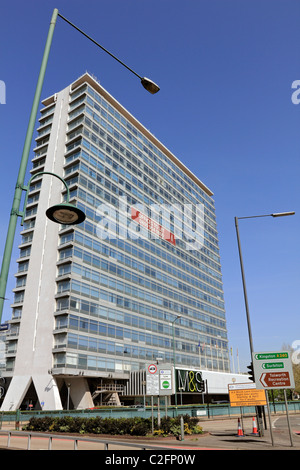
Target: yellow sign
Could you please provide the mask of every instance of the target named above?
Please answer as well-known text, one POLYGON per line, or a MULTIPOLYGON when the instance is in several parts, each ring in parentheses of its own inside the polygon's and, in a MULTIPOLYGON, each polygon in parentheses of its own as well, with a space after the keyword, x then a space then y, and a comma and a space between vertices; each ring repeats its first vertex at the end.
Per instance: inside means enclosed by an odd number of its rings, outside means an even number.
MULTIPOLYGON (((261 389, 251 388, 235 388, 229 385, 229 393, 230 405, 233 407, 240 406, 238 407, 247 406, 261 406, 266 405, 266 400, 265 391, 261 389)), ((246 383, 244 387, 247 387, 246 383)))

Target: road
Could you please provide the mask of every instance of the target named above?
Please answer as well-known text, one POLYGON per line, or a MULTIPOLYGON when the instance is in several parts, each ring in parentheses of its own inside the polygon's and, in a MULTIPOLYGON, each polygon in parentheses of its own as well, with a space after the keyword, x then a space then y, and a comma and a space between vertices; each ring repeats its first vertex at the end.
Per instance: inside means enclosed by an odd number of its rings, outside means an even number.
MULTIPOLYGON (((203 450, 300 450, 300 414, 289 414, 290 421, 291 435, 290 437, 288 424, 286 415, 273 415, 271 419, 272 425, 271 431, 267 420, 267 429, 264 429, 264 435, 261 437, 252 435, 253 427, 253 421, 252 417, 243 418, 240 422, 243 428, 242 436, 238 436, 238 418, 222 419, 209 419, 201 420, 200 424, 204 430, 204 435, 186 436, 183 441, 168 438, 154 439, 138 439, 132 438, 124 439, 124 437, 104 437, 110 441, 109 448, 109 452, 120 450, 132 451, 134 456, 140 451, 130 445, 130 443, 146 444, 160 447, 162 451, 178 452, 182 451, 189 452, 203 450), (125 447, 118 445, 115 441, 125 441, 129 446, 125 447)), ((74 441, 65 437, 64 435, 64 439, 57 438, 52 440, 52 450, 74 450, 74 441)), ((30 446, 30 450, 48 450, 48 439, 41 436, 32 438, 30 446)), ((11 447, 19 449, 27 449, 27 437, 23 436, 12 437, 10 443, 11 447)), ((104 445, 99 443, 84 442, 78 441, 78 450, 104 450, 104 445)), ((0 445, 1 451, 7 447, 7 436, 0 436, 0 445)), ((152 452, 157 452, 160 450, 156 450, 152 452)))

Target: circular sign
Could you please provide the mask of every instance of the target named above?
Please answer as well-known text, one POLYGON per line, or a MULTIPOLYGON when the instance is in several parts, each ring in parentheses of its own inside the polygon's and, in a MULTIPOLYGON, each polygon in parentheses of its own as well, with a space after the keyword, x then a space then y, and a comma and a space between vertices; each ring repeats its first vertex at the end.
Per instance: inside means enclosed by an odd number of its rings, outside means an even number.
POLYGON ((165 389, 169 389, 170 387, 170 382, 166 380, 165 379, 162 383, 162 387, 165 389))
POLYGON ((148 367, 148 369, 149 373, 154 374, 157 372, 157 366, 154 364, 150 364, 148 367))

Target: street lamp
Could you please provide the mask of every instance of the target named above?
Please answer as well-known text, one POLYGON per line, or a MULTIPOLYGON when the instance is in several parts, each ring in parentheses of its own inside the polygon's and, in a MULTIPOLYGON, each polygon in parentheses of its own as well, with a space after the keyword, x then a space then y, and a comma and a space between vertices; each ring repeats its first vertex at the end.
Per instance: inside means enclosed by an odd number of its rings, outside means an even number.
POLYGON ((175 410, 177 416, 177 397, 176 378, 176 374, 175 370, 176 364, 175 343, 175 322, 179 319, 180 319, 182 315, 177 315, 173 321, 171 322, 172 326, 173 345, 173 356, 174 374, 174 380, 175 398, 175 410))
MULTIPOLYGON (((157 93, 160 88, 151 80, 140 76, 85 33, 62 16, 55 8, 52 14, 43 56, 39 74, 34 97, 25 139, 13 201, 9 222, 2 262, 0 278, 0 324, 2 316, 6 289, 17 222, 18 217, 23 215, 20 211, 20 205, 23 191, 26 172, 34 129, 47 65, 48 60, 55 27, 58 16, 68 23, 115 59, 139 78, 144 88, 152 94, 157 93)), ((56 222, 65 224, 67 220, 72 223, 80 223, 82 215, 72 206, 67 203, 47 210, 47 216, 56 222), (70 208, 72 211, 72 216, 70 213, 70 208)))
MULTIPOLYGON (((276 218, 274 217, 288 216, 293 215, 296 213, 293 211, 289 212, 273 213, 270 214, 250 216, 244 217, 235 217, 235 223, 239 254, 243 287, 246 312, 249 339, 251 356, 251 369, 252 367, 252 363, 253 359, 252 358, 254 350, 253 347, 253 341, 251 327, 249 311, 248 300, 246 286, 244 270, 242 255, 240 240, 238 222, 239 219, 248 219, 253 218, 266 217, 270 216, 276 218)), ((263 411, 261 405, 257 407, 257 418, 260 436, 263 434, 262 421, 261 415, 263 411)))
POLYGON ((151 80, 145 77, 143 77, 138 74, 132 69, 106 49, 96 41, 63 16, 59 13, 57 11, 57 16, 58 16, 78 31, 112 57, 131 72, 139 78, 143 87, 149 92, 153 94, 157 93, 160 89, 158 85, 156 84, 151 80))
POLYGON ((80 209, 73 205, 69 203, 61 203, 48 208, 46 212, 46 216, 52 221, 60 224, 69 225, 73 225, 81 223, 85 220, 85 214, 80 209))
POLYGON ((23 211, 18 214, 22 216, 21 225, 23 225, 24 218, 25 216, 28 197, 28 194, 32 180, 45 174, 53 176, 61 180, 63 183, 67 191, 66 202, 54 205, 46 210, 46 216, 52 221, 59 224, 69 225, 73 225, 81 223, 85 220, 86 217, 83 211, 78 208, 72 204, 69 203, 70 195, 69 188, 65 180, 58 175, 54 173, 50 172, 38 172, 31 177, 29 181, 27 186, 22 189, 26 191, 24 202, 23 211))
POLYGON ((251 362, 252 360, 252 354, 254 350, 253 347, 253 340, 252 336, 250 319, 249 310, 248 300, 246 287, 244 269, 242 255, 240 239, 239 233, 238 220, 243 219, 255 218, 264 217, 278 217, 294 215, 295 214, 294 210, 289 212, 274 213, 263 215, 258 215, 243 217, 235 217, 235 223, 236 231, 238 246, 241 271, 243 285, 244 297, 246 312, 249 339, 251 355, 251 362))

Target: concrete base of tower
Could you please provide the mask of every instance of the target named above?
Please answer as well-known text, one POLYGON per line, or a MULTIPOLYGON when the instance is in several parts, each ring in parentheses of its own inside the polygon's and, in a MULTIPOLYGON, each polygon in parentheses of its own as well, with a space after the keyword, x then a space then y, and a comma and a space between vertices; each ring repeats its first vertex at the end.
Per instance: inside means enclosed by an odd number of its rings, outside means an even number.
POLYGON ((1 407, 1 411, 15 411, 20 408, 21 404, 30 385, 32 380, 31 376, 27 375, 25 376, 14 376, 11 381, 8 389, 6 393, 1 407))
POLYGON ((23 376, 13 376, 6 393, 1 407, 1 411, 15 411, 18 409, 40 409, 46 411, 67 409, 71 403, 73 409, 79 409, 92 408, 94 404, 86 378, 80 377, 53 377, 52 375, 46 374, 47 375, 23 376), (68 391, 64 394, 61 393, 63 388, 68 391), (63 400, 63 395, 66 395, 63 400))
POLYGON ((63 377, 56 377, 57 384, 59 388, 61 397, 61 399, 63 395, 62 390, 63 387, 67 387, 67 393, 68 397, 66 402, 65 398, 63 403, 65 409, 71 408, 78 409, 83 409, 92 408, 94 405, 87 379, 82 377, 76 377, 67 376, 63 377))
POLYGON ((14 411, 25 406, 29 409, 32 407, 36 408, 36 404, 29 398, 28 403, 24 404, 23 402, 31 386, 34 387, 35 392, 34 394, 37 398, 39 404, 38 408, 45 410, 58 410, 62 409, 62 406, 59 392, 56 381, 53 377, 47 374, 48 375, 28 376, 30 375, 22 376, 13 376, 5 396, 1 407, 1 411, 14 411))

